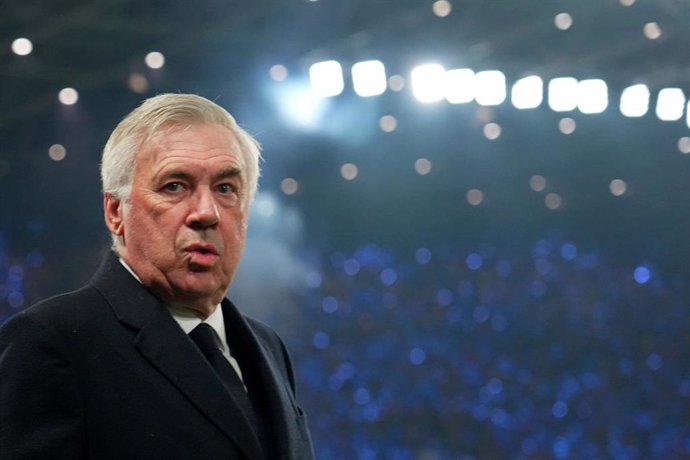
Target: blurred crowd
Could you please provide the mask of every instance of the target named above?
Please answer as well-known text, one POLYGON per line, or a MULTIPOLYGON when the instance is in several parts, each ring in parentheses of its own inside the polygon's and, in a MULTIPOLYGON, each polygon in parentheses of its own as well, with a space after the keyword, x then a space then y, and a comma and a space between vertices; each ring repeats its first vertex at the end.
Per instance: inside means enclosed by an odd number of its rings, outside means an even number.
POLYGON ((301 397, 309 413, 319 459, 575 459, 690 459, 690 338, 690 315, 687 284, 658 272, 652 264, 623 264, 553 236, 513 250, 501 251, 490 246, 462 249, 455 247, 419 248, 412 254, 398 254, 370 244, 351 254, 330 253, 306 279, 307 292, 296 317, 281 320, 296 322, 285 329, 301 383, 301 397))
MULTIPOLYGON (((451 459, 690 459, 690 338, 689 282, 655 268, 653 260, 632 264, 605 255, 601 249, 581 247, 559 237, 549 237, 508 250, 488 245, 421 247, 405 253, 368 244, 351 253, 336 252, 306 256, 309 269, 303 287, 277 306, 268 320, 287 340, 296 369, 300 398, 308 416, 319 460, 354 459, 432 460, 451 459)), ((43 256, 37 251, 12 256, 0 237, 0 322, 28 305, 27 292, 40 293, 41 280, 46 278, 43 256)))

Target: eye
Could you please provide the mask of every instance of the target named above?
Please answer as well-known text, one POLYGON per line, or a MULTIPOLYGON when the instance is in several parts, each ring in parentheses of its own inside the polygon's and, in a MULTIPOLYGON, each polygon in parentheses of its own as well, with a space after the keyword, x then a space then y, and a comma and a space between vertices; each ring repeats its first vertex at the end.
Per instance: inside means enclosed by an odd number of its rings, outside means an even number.
POLYGON ((231 184, 225 183, 224 184, 220 184, 217 188, 220 193, 225 194, 233 193, 235 191, 235 187, 231 184))
POLYGON ((179 182, 170 182, 172 183, 165 184, 163 188, 165 191, 172 192, 176 192, 182 189, 182 184, 179 182))

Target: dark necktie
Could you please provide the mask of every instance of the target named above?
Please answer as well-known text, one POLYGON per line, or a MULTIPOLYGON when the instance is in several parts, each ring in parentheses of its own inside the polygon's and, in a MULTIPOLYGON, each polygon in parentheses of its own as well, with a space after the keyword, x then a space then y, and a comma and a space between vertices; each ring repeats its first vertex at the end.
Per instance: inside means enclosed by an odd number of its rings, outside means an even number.
POLYGON ((211 326, 205 323, 201 323, 192 330, 188 335, 192 339, 214 369, 233 398, 239 406, 252 426, 256 427, 256 416, 250 400, 242 382, 237 373, 230 363, 223 354, 219 344, 219 340, 215 332, 211 326))

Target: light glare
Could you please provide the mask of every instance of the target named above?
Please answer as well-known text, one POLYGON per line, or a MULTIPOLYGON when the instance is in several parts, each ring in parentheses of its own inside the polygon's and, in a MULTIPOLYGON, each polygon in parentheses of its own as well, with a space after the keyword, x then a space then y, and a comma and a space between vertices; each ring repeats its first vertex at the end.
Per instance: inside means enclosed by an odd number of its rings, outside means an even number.
POLYGON ((54 161, 62 161, 66 156, 66 149, 63 145, 59 144, 54 144, 49 147, 48 152, 49 157, 54 161))
POLYGON ((609 187, 611 194, 615 196, 621 196, 627 192, 627 186, 626 182, 620 179, 615 179, 610 182, 609 187))
POLYGON ((560 130, 562 134, 569 135, 573 133, 575 131, 576 127, 576 123, 574 119, 566 117, 560 120, 559 121, 559 130, 560 130))
POLYGON ((269 71, 269 76, 270 74, 271 79, 278 82, 283 81, 287 78, 288 74, 288 70, 285 66, 280 64, 276 64, 271 67, 269 71))
POLYGON ((71 105, 76 104, 79 98, 78 92, 73 88, 64 88, 58 93, 58 98, 61 103, 65 105, 71 105))
POLYGON ((379 122, 379 126, 382 131, 389 133, 395 131, 397 128, 397 124, 398 124, 397 120, 394 116, 390 115, 385 115, 380 118, 379 122))
POLYGON ((476 74, 476 80, 477 86, 475 98, 478 104, 486 106, 500 105, 506 98, 506 82, 504 74, 499 71, 483 71, 476 74))
POLYGON ((470 189, 466 194, 466 199, 469 204, 473 206, 478 206, 483 202, 484 198, 484 194, 481 190, 477 189, 470 189))
POLYGON ((405 79, 400 75, 392 75, 388 80, 388 85, 391 90, 395 92, 398 92, 405 88, 405 79))
POLYGON ((334 60, 330 60, 313 64, 309 70, 312 93, 319 97, 331 97, 341 94, 344 88, 344 83, 342 69, 340 63, 334 60))
POLYGON ((543 82, 541 78, 537 76, 528 76, 519 80, 513 85, 511 93, 511 101, 515 108, 520 109, 532 109, 540 106, 543 100, 543 82))
POLYGON ((679 88, 664 88, 659 93, 657 99, 656 114, 659 119, 663 121, 675 121, 682 118, 685 104, 685 97, 683 91, 679 88))
POLYGON ((651 22, 644 25, 643 32, 645 37, 651 40, 655 40, 659 38, 662 34, 660 26, 655 22, 651 22))
POLYGON ((387 83, 386 74, 384 64, 377 60, 359 62, 353 65, 351 71, 352 71, 353 85, 355 92, 362 97, 366 97, 379 95, 386 91, 387 83))
POLYGON ((468 103, 474 100, 475 96, 475 73, 470 69, 451 69, 446 72, 445 77, 445 97, 448 102, 453 104, 468 103))
POLYGON ((678 148, 679 151, 683 154, 690 154, 690 137, 684 136, 679 139, 677 144, 678 148))
POLYGON ((148 67, 152 69, 158 69, 162 68, 165 64, 165 58, 163 54, 156 51, 148 53, 145 57, 145 62, 148 67))
POLYGON ((358 170, 357 166, 351 163, 346 163, 341 166, 341 176, 346 180, 350 181, 355 179, 358 175, 358 170))
POLYGON ((573 20, 571 15, 567 13, 561 13, 556 15, 554 19, 554 23, 558 29, 562 30, 566 30, 570 28, 573 24, 573 20))
POLYGON ((13 52, 17 55, 21 56, 25 56, 31 53, 33 49, 33 44, 29 39, 21 37, 14 40, 11 46, 13 52))
POLYGON ((601 113, 608 107, 608 89, 606 84, 603 80, 597 79, 590 79, 588 80, 583 80, 578 83, 578 108, 582 113, 589 114, 601 113))
POLYGON ((531 189, 536 192, 540 192, 544 190, 546 186, 546 180, 543 176, 539 175, 535 175, 530 178, 529 183, 531 189))
POLYGON ((639 117, 644 116, 649 110, 650 92, 647 86, 643 84, 637 84, 624 89, 621 96, 620 105, 620 110, 623 115, 627 117, 639 117))
POLYGON ((555 78, 550 81, 548 87, 548 104, 551 109, 558 112, 571 111, 577 107, 578 100, 577 102, 578 83, 575 78, 567 77, 555 78))
POLYGON ((411 73, 411 84, 414 97, 420 102, 424 103, 428 103, 440 101, 444 96, 444 92, 445 70, 443 66, 436 64, 426 64, 415 67, 411 73))
POLYGON ((435 15, 439 17, 446 17, 450 14, 452 10, 452 6, 448 0, 437 0, 432 4, 432 9, 435 15))
POLYGON ((432 164, 431 164, 430 160, 429 160, 425 158, 421 158, 417 160, 416 159, 414 166, 416 172, 420 175, 426 175, 430 173, 432 168, 432 164))
POLYGON ((502 131, 500 126, 496 123, 491 122, 486 124, 483 129, 484 136, 490 140, 495 140, 500 136, 502 131))
POLYGON ((295 179, 291 178, 286 178, 281 181, 281 190, 284 194, 289 195, 294 195, 298 191, 299 187, 299 183, 295 179))
POLYGON ((545 200, 545 204, 548 209, 552 210, 556 210, 560 208, 562 204, 562 199, 559 194, 554 193, 550 193, 546 195, 545 200))

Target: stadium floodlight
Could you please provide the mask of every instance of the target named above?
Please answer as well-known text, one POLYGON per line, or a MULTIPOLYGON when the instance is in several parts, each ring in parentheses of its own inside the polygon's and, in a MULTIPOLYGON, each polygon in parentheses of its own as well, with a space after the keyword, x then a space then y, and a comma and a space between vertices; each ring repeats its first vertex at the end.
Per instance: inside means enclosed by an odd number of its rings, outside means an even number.
POLYGON ((620 101, 620 110, 623 115, 627 117, 643 117, 649 110, 650 92, 647 86, 643 84, 637 84, 628 87, 623 90, 620 101))
POLYGON ((445 77, 444 91, 446 100, 453 104, 468 103, 473 101, 475 97, 475 73, 470 69, 451 69, 446 72, 445 77))
POLYGON ((589 79, 578 82, 577 96, 578 100, 577 105, 581 113, 588 114, 602 113, 608 106, 608 88, 605 81, 598 79, 589 79))
POLYGON ((351 70, 352 74, 354 91, 360 96, 363 97, 375 96, 384 93, 387 87, 387 81, 385 68, 383 63, 377 60, 361 61, 353 65, 351 70))
POLYGON ((532 109, 540 106, 543 101, 543 82, 541 78, 537 76, 528 76, 519 80, 512 86, 511 95, 511 100, 514 107, 518 109, 532 109))
POLYGON ((498 105, 505 101, 507 92, 505 75, 499 71, 483 71, 476 74, 476 94, 475 98, 478 104, 485 106, 489 106, 498 105))
POLYGON ((575 78, 567 77, 551 79, 548 85, 548 104, 551 109, 558 112, 572 111, 578 106, 578 82, 575 78))
POLYGON ((444 67, 438 64, 423 64, 412 69, 411 76, 411 83, 414 97, 420 102, 424 103, 437 102, 444 98, 444 93, 445 71, 444 67))
POLYGON ((675 121, 682 118, 685 106, 685 96, 681 88, 664 88, 658 93, 656 108, 656 114, 659 119, 663 121, 675 121))
POLYGON ((310 80, 312 92, 319 97, 331 97, 341 94, 344 88, 344 83, 342 69, 340 63, 334 60, 329 60, 316 63, 312 65, 309 70, 310 80))

